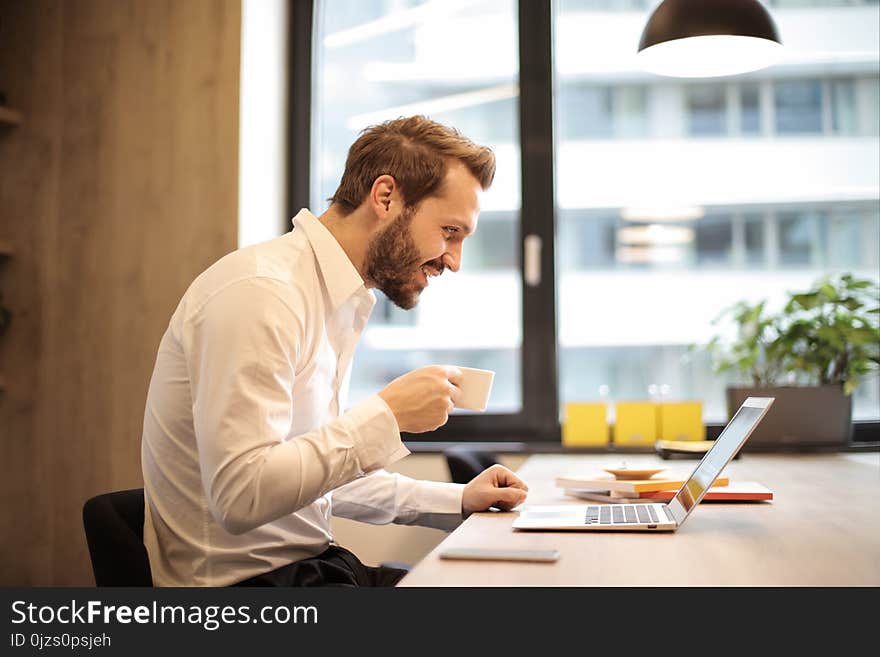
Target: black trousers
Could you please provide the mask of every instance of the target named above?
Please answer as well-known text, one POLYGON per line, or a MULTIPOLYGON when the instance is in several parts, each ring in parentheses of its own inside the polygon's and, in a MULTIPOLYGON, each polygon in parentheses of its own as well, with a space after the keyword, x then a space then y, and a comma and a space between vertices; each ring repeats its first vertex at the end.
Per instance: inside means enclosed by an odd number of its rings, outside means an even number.
POLYGON ((318 586, 353 587, 376 586, 394 586, 408 571, 387 566, 374 567, 363 564, 354 553, 339 546, 331 545, 328 549, 316 556, 286 565, 272 571, 244 580, 232 585, 241 587, 256 586, 297 587, 318 586))

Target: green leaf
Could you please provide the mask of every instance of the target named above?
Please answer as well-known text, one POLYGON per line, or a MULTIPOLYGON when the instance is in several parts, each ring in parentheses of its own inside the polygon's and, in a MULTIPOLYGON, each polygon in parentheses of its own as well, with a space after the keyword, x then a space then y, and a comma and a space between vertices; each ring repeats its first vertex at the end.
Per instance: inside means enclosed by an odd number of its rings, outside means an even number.
POLYGON ((861 301, 852 297, 848 297, 841 302, 841 304, 851 311, 855 311, 863 305, 861 301))
POLYGON ((870 328, 852 328, 846 333, 846 337, 849 342, 856 344, 869 344, 880 339, 880 331, 877 331, 870 328))
POLYGON ((829 282, 825 282, 820 285, 819 291, 824 298, 830 301, 833 301, 839 299, 837 291, 833 285, 829 282))

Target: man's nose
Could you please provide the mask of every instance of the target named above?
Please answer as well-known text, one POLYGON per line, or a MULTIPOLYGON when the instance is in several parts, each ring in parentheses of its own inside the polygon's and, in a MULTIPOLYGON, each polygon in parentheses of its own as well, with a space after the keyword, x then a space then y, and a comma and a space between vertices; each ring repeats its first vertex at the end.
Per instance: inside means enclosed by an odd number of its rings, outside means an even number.
POLYGON ((458 272, 460 268, 462 255, 462 248, 460 243, 449 247, 443 257, 443 264, 449 269, 454 272, 458 272))

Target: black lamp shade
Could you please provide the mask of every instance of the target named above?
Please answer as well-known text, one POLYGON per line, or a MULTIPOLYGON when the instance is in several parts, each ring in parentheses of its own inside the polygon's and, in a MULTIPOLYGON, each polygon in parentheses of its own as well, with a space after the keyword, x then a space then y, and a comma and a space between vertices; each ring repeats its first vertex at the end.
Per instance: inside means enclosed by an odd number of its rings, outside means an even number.
POLYGON ((677 39, 698 36, 721 35, 747 36, 766 39, 782 44, 776 25, 770 14, 758 0, 664 0, 651 15, 642 33, 638 49, 640 51, 657 44, 677 39))
MULTIPOLYGON (((655 9, 648 20, 641 36, 638 48, 641 57, 646 58, 654 51, 664 50, 668 56, 671 48, 687 49, 687 57, 692 61, 701 57, 700 51, 694 49, 695 44, 709 48, 717 47, 719 41, 730 51, 730 57, 736 60, 739 52, 745 53, 747 49, 777 52, 782 42, 777 28, 767 9, 757 0, 664 0, 655 9)), ((744 71, 762 67, 759 56, 755 61, 753 53, 751 58, 743 54, 740 58, 742 67, 738 69, 736 63, 726 65, 729 71, 716 73, 723 76, 733 70, 744 71)), ((711 76, 711 72, 697 74, 711 76)), ((680 75, 673 71, 665 74, 680 75)))

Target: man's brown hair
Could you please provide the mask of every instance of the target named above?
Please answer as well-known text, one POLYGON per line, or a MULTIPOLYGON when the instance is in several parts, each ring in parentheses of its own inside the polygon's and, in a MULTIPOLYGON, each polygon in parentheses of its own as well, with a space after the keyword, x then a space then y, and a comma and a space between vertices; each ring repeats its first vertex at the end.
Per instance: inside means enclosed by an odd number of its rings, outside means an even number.
POLYGON ((455 159, 464 164, 485 190, 491 185, 495 172, 495 156, 490 148, 476 144, 457 131, 421 115, 387 121, 364 129, 350 148, 341 182, 335 193, 329 200, 340 208, 345 216, 358 208, 368 195, 376 178, 382 175, 391 175, 398 183, 405 207, 414 207, 423 199, 438 192, 447 170, 448 159, 455 159))

